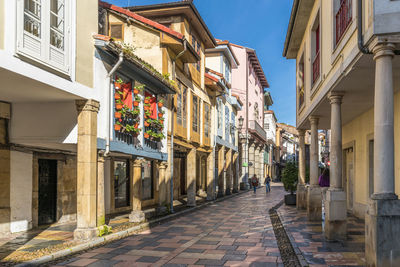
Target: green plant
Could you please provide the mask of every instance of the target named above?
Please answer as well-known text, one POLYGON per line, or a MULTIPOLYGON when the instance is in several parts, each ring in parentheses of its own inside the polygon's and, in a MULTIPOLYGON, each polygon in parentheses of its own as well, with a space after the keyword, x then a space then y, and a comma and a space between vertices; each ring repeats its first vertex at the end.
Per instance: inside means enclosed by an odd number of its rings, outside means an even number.
POLYGON ((297 167, 295 162, 291 161, 288 161, 282 173, 282 180, 285 190, 290 192, 292 194, 296 191, 297 187, 298 177, 298 167, 297 167))
POLYGON ((110 234, 112 231, 112 227, 107 225, 102 225, 104 226, 99 226, 98 229, 98 235, 99 237, 110 234))
POLYGON ((121 84, 123 84, 124 83, 122 79, 120 78, 119 78, 114 82, 121 84))

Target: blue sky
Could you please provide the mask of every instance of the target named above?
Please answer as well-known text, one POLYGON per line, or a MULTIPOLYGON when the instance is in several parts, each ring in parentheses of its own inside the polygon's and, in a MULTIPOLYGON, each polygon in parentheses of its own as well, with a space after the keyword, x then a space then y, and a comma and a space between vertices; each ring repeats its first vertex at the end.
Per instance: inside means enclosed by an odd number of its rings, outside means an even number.
MULTIPOLYGON (((269 90, 271 93, 275 104, 271 107, 275 112, 279 122, 295 125, 295 107, 296 103, 295 88, 295 64, 294 60, 287 60, 282 57, 283 46, 284 42, 293 0, 194 0, 194 3, 215 38, 232 41, 231 42, 256 49, 257 54, 259 58, 270 85, 269 90)), ((104 0, 119 6, 151 4, 169 2, 164 0, 104 0)))

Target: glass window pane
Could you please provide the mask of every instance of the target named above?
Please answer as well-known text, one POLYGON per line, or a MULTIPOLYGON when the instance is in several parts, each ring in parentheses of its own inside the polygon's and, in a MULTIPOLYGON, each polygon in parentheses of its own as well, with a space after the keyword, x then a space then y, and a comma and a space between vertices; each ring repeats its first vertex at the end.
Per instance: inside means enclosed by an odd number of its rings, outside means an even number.
POLYGON ((129 206, 130 184, 129 169, 128 161, 114 161, 114 192, 115 208, 124 207, 129 206))
POLYGON ((64 50, 64 36, 65 32, 64 25, 64 16, 65 18, 64 9, 64 1, 62 0, 51 0, 50 3, 51 3, 50 8, 50 44, 55 47, 59 49, 64 50))
POLYGON ((142 200, 146 200, 153 199, 153 185, 154 187, 153 178, 153 162, 151 161, 144 161, 142 164, 142 200))
POLYGON ((24 8, 25 12, 39 19, 40 19, 41 15, 41 1, 39 0, 25 0, 24 3, 24 8))
POLYGON ((205 117, 204 128, 205 136, 208 137, 209 137, 209 131, 210 121, 209 123, 210 117, 210 109, 208 104, 206 104, 204 105, 205 113, 205 117))
POLYGON ((24 17, 24 30, 35 36, 40 38, 41 36, 41 23, 30 16, 29 16, 25 14, 24 17))
POLYGON ((183 87, 182 100, 182 115, 183 127, 187 128, 187 122, 186 118, 187 114, 187 88, 185 87, 183 87))
POLYGON ((115 24, 110 26, 110 36, 113 38, 122 40, 123 38, 122 29, 123 25, 121 24, 115 24))
POLYGON ((198 100, 197 96, 193 96, 193 117, 192 115, 193 121, 193 130, 194 132, 198 132, 198 100))

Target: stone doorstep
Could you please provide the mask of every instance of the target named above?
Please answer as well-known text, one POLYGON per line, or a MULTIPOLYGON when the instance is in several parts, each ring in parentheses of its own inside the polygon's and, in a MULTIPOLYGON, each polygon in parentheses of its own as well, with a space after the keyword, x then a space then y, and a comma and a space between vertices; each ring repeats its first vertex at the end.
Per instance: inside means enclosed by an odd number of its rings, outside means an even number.
POLYGON ((122 231, 110 234, 102 237, 98 237, 94 239, 84 243, 69 248, 54 252, 44 256, 29 261, 23 262, 15 266, 18 267, 26 267, 34 265, 38 265, 77 253, 86 250, 112 242, 135 234, 142 231, 146 228, 151 228, 152 225, 156 225, 184 215, 203 208, 208 206, 240 195, 251 190, 241 190, 239 193, 233 194, 219 198, 215 200, 204 203, 198 206, 193 207, 171 214, 149 221, 122 231))

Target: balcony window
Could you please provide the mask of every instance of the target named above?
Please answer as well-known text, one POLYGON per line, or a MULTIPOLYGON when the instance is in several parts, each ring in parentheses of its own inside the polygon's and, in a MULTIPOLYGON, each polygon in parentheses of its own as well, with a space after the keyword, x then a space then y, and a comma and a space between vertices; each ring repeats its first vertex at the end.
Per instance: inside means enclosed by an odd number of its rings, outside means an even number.
POLYGON ((319 15, 318 15, 315 20, 312 32, 312 80, 313 86, 320 76, 320 32, 319 15))
POLYGON ((211 118, 210 109, 210 105, 206 103, 204 103, 204 133, 205 137, 209 138, 210 137, 211 125, 211 118))
POLYGON ((58 0, 42 1, 44 0, 26 0, 17 2, 17 52, 25 56, 35 60, 47 66, 52 67, 60 71, 68 74, 69 70, 68 50, 69 36, 69 18, 68 14, 70 1, 58 0))
POLYGON ((352 20, 352 0, 336 0, 335 3, 336 7, 335 22, 336 31, 335 29, 335 45, 337 45, 343 36, 347 28, 352 20))
POLYGON ((179 93, 177 95, 177 123, 185 128, 186 128, 187 108, 186 109, 187 101, 187 87, 186 87, 180 82, 178 82, 179 93))
POLYGON ((304 87, 304 55, 301 56, 300 62, 298 66, 298 103, 299 109, 303 106, 305 97, 304 87))
POLYGON ((123 24, 121 23, 111 23, 110 26, 109 36, 115 39, 123 41, 124 38, 123 37, 124 33, 123 28, 123 24))
POLYGON ((229 109, 226 105, 225 107, 225 139, 228 140, 229 140, 230 132, 230 118, 229 114, 230 115, 229 109))
POLYGON ((198 133, 199 131, 199 100, 197 96, 193 95, 192 99, 193 103, 192 124, 192 129, 193 131, 198 133))
POLYGON ((236 142, 235 138, 236 130, 235 125, 236 117, 234 113, 232 111, 231 116, 231 138, 232 144, 235 144, 235 140, 236 142))
MULTIPOLYGON (((200 57, 201 54, 201 46, 197 39, 193 34, 192 36, 192 45, 196 52, 200 57)), ((198 61, 195 65, 197 71, 200 71, 201 65, 200 61, 198 61)))

